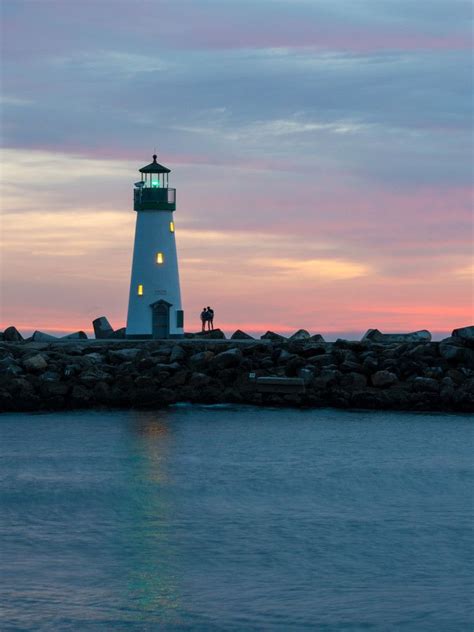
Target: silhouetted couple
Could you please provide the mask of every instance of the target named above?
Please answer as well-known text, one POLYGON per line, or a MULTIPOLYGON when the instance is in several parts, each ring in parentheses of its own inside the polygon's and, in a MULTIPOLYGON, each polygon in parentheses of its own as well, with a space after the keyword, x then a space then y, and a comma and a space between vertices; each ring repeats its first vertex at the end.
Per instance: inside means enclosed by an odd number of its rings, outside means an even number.
POLYGON ((202 329, 203 333, 206 329, 206 322, 209 331, 214 330, 213 320, 214 318, 214 311, 210 306, 205 307, 201 313, 202 329))

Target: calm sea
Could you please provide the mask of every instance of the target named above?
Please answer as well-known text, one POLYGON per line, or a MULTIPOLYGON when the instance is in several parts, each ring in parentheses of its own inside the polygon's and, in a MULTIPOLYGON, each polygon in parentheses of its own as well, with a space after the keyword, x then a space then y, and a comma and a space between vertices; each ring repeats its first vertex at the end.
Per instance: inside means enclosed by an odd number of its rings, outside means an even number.
POLYGON ((188 407, 156 412, 119 411, 0 416, 1 561, 2 631, 210 631, 297 630, 468 631, 473 630, 473 419, 466 416, 323 410, 307 411, 237 407, 188 407))

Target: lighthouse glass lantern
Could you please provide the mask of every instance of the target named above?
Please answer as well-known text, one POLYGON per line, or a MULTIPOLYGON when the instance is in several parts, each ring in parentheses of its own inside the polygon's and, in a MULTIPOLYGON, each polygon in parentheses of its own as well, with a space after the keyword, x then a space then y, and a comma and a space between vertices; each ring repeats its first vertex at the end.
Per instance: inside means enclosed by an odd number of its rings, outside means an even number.
POLYGON ((153 162, 140 169, 141 179, 134 186, 134 209, 137 214, 126 332, 127 338, 152 338, 156 339, 182 337, 184 316, 181 303, 178 262, 175 235, 175 224, 173 214, 176 208, 176 189, 168 187, 170 170, 157 162, 157 156, 153 154, 153 162))

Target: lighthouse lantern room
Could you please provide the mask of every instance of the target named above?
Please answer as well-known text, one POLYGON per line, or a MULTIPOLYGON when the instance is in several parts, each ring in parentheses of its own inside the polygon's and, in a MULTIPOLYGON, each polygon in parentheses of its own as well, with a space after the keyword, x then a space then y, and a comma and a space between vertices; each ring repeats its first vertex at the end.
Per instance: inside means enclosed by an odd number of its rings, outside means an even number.
POLYGON ((184 315, 181 304, 178 263, 175 236, 175 225, 173 215, 176 208, 176 189, 168 187, 170 170, 157 162, 157 156, 153 154, 153 162, 139 169, 142 179, 134 184, 134 209, 137 213, 128 313, 126 332, 127 338, 165 338, 182 337, 184 315))

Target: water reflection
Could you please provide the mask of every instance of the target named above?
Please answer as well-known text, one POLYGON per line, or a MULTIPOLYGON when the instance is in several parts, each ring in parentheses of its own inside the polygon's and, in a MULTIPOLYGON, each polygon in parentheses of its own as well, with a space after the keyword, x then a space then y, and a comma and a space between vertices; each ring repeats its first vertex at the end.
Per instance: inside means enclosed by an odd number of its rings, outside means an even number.
POLYGON ((132 455, 131 483, 134 491, 132 523, 132 531, 129 535, 133 542, 133 555, 130 560, 127 598, 134 608, 133 617, 148 621, 152 619, 161 623, 175 621, 180 602, 175 571, 176 565, 176 551, 172 541, 172 521, 174 512, 173 493, 173 483, 168 470, 170 451, 173 441, 168 415, 162 411, 134 411, 130 420, 130 435, 132 455))

